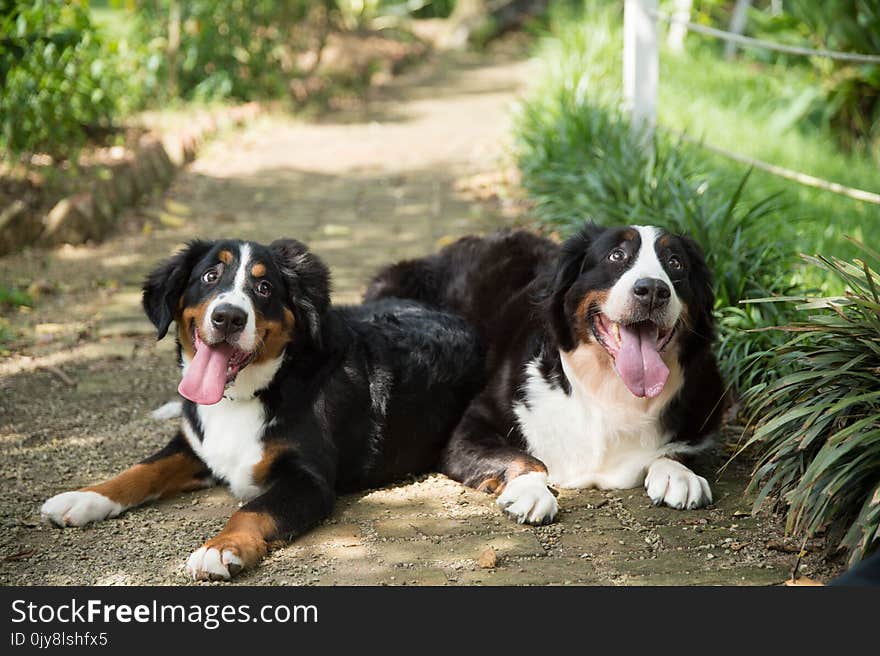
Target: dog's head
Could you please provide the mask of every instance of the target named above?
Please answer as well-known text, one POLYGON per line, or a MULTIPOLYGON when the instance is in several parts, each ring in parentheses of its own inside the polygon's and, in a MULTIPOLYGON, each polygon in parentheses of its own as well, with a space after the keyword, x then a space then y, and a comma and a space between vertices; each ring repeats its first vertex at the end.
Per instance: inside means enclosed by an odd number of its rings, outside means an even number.
POLYGON ((252 242, 230 241, 193 241, 187 247, 159 265, 148 277, 143 288, 143 305, 147 315, 156 327, 159 339, 165 336, 172 321, 176 323, 184 370, 184 376, 179 388, 182 395, 197 403, 212 404, 221 400, 225 388, 235 384, 237 377, 248 367, 278 361, 291 341, 320 346, 323 316, 329 305, 329 274, 326 266, 301 243, 295 240, 280 240, 266 246, 252 242))
POLYGON ((613 362, 615 370, 633 395, 652 398, 661 394, 669 373, 668 362, 674 351, 681 362, 696 350, 710 344, 714 336, 712 279, 699 247, 688 237, 674 235, 652 226, 602 228, 590 224, 564 243, 546 306, 550 328, 563 351, 572 351, 580 346, 602 349, 613 362))

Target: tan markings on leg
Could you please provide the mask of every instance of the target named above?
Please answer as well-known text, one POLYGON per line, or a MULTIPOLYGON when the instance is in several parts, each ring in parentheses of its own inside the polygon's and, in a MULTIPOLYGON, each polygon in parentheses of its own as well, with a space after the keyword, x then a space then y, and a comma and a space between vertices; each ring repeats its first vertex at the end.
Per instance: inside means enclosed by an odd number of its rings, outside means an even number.
POLYGON ((607 300, 608 290, 599 290, 586 293, 578 305, 576 313, 574 331, 579 341, 583 343, 595 342, 595 338, 592 331, 591 322, 591 312, 597 312, 607 300))
POLYGON ((256 320, 257 333, 261 338, 262 343, 254 362, 259 363, 275 359, 280 356, 284 349, 291 339, 291 332, 294 325, 294 317, 291 311, 285 307, 283 320, 268 320, 259 315, 256 320))
POLYGON ((250 567, 256 564, 267 555, 270 544, 277 536, 277 527, 273 518, 268 513, 244 511, 240 511, 234 513, 222 531, 213 538, 204 543, 203 547, 217 549, 222 555, 224 551, 228 550, 234 553, 241 561, 244 568, 250 567))
POLYGON ((228 250, 221 250, 218 254, 218 259, 223 263, 227 265, 233 261, 234 257, 233 253, 228 250))
POLYGON ((503 490, 504 482, 496 477, 490 477, 479 483, 475 489, 479 492, 490 494, 498 494, 503 490))
POLYGON ((265 276, 266 272, 266 265, 260 262, 257 262, 252 266, 251 271, 251 275, 258 278, 265 276))
POLYGON ((178 320, 178 336, 184 352, 191 360, 195 354, 192 340, 193 335, 192 330, 193 324, 197 327, 203 325, 205 314, 212 299, 207 299, 198 305, 193 307, 184 307, 178 320))
POLYGON ((84 488, 82 490, 96 492, 126 507, 135 506, 148 500, 167 497, 183 491, 204 487, 209 479, 197 478, 198 474, 204 471, 204 465, 193 457, 179 452, 152 462, 136 464, 115 477, 100 484, 84 488))
POLYGON ((291 447, 287 445, 275 442, 271 442, 263 448, 263 455, 260 461, 255 464, 252 469, 252 477, 255 484, 264 485, 268 480, 273 464, 283 455, 291 451, 291 447))
POLYGON ((548 473, 545 465, 539 461, 528 457, 522 457, 520 458, 515 458, 508 466, 504 473, 502 478, 494 476, 485 479, 476 486, 476 490, 490 494, 500 494, 503 490, 506 484, 518 476, 532 472, 548 473))

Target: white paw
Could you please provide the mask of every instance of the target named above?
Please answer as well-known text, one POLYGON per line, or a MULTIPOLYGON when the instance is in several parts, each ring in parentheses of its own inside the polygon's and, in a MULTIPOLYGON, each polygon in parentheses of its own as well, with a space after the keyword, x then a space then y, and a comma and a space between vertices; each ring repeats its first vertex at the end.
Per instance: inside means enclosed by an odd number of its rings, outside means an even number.
POLYGON ((209 548, 202 546, 189 556, 185 567, 188 574, 195 580, 229 580, 242 566, 242 560, 228 548, 221 553, 217 548, 209 548))
POLYGON ((497 500, 497 504, 509 515, 519 523, 537 524, 545 524, 551 522, 557 513, 558 505, 556 498, 547 486, 547 474, 540 472, 530 472, 516 477, 507 484, 497 500))
POLYGON ((159 421, 182 417, 183 406, 182 402, 178 400, 174 401, 170 401, 155 409, 149 414, 153 419, 159 421))
POLYGON ((665 504, 671 507, 679 509, 692 509, 701 507, 711 504, 713 500, 710 487, 706 479, 696 474, 680 463, 667 458, 659 458, 649 467, 645 482, 645 487, 648 495, 655 505, 665 504))
POLYGON ((114 517, 121 513, 124 509, 122 505, 94 491, 71 491, 56 495, 47 500, 41 508, 41 515, 46 519, 59 526, 81 526, 91 522, 104 520, 109 517, 114 517))

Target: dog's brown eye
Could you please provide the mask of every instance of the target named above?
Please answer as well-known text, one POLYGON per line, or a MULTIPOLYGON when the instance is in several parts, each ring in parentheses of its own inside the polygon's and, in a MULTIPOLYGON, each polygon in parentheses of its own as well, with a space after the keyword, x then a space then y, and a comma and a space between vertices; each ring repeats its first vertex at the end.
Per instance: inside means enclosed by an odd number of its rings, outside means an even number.
POLYGON ((682 269, 683 265, 680 259, 675 256, 669 258, 667 263, 670 269, 678 271, 682 269))
POLYGON ((613 262, 617 262, 617 263, 625 261, 627 259, 627 255, 625 251, 620 248, 616 248, 609 253, 608 259, 613 262))
POLYGON ((272 286, 268 281, 262 280, 256 286, 256 292, 261 296, 267 297, 271 294, 272 286))
POLYGON ((211 284, 217 281, 219 277, 219 271, 215 268, 211 268, 202 275, 202 281, 206 283, 211 284))

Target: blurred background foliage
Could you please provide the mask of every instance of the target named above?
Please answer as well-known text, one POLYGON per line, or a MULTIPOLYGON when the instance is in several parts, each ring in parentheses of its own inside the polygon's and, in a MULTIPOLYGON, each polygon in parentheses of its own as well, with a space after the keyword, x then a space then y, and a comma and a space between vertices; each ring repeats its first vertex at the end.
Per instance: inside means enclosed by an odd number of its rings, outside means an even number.
MULTIPOLYGON (((93 0, 0 0, 0 147, 9 154, 44 152, 63 158, 84 144, 94 132, 112 125, 134 111, 178 101, 204 102, 282 98, 290 93, 290 81, 314 73, 329 32, 369 30, 378 18, 440 18, 449 16, 454 7, 454 0, 93 0)), ((395 38, 415 38, 397 29, 395 38)))

